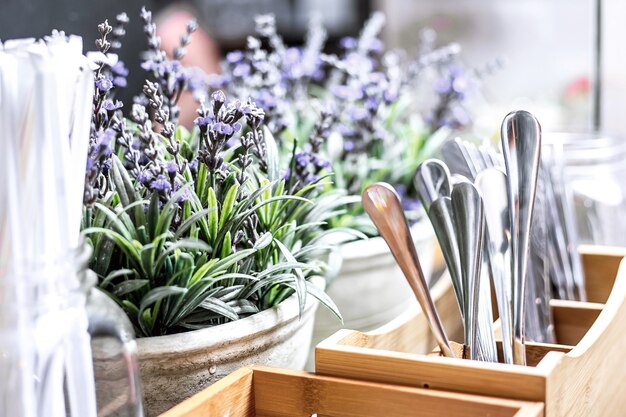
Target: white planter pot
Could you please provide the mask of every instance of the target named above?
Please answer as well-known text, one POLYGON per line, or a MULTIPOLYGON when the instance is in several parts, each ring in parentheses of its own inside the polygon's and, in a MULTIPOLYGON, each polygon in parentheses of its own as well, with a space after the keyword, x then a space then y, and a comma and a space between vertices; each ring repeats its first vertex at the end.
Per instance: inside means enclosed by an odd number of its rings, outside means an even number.
MULTIPOLYGON (((294 295, 276 307, 237 321, 214 327, 179 334, 137 339, 140 371, 147 417, 156 416, 241 367, 252 364, 260 364, 284 368, 301 370, 305 367, 313 329, 313 324, 318 303, 312 296, 308 296, 305 310, 301 318, 298 317, 298 308, 297 299, 294 295)), ((316 279, 315 284, 321 287, 325 286, 324 279, 316 279)))
MULTIPOLYGON (((343 261, 339 274, 328 286, 327 293, 337 305, 344 319, 343 326, 334 315, 325 309, 319 309, 316 315, 311 352, 307 366, 308 370, 314 370, 314 348, 316 344, 343 328, 365 332, 375 329, 389 322, 408 309, 419 306, 412 291, 384 240, 380 236, 367 240, 351 242, 341 246, 343 261)), ((431 275, 435 250, 434 232, 429 221, 425 219, 415 224, 411 230, 423 271, 428 281, 431 275)))

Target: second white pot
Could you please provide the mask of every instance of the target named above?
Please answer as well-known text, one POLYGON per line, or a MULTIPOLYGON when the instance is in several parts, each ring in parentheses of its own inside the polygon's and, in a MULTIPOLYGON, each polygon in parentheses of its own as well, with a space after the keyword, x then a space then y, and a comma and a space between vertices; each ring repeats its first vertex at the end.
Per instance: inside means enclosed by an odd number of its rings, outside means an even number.
MULTIPOLYGON (((395 261, 385 241, 380 236, 367 240, 347 243, 341 246, 341 253, 343 260, 339 274, 328 286, 327 293, 337 305, 344 319, 343 324, 326 309, 319 309, 316 315, 311 351, 307 364, 307 370, 314 370, 314 346, 342 328, 361 331, 373 330, 389 322, 411 307, 418 305, 414 295, 404 276, 395 261)), ((434 232, 428 220, 424 218, 412 227, 411 231, 421 265, 427 281, 431 275, 435 250, 434 232)))

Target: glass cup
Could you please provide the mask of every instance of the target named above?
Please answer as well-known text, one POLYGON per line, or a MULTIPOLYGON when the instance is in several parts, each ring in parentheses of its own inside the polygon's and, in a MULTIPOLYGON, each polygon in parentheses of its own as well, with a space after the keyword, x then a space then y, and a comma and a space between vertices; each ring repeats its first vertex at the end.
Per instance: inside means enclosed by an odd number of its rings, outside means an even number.
POLYGON ((544 136, 547 142, 560 148, 565 168, 565 176, 572 192, 579 242, 588 244, 622 246, 626 246, 626 222, 621 221, 626 214, 626 141, 619 138, 600 135, 576 133, 546 133, 544 136))

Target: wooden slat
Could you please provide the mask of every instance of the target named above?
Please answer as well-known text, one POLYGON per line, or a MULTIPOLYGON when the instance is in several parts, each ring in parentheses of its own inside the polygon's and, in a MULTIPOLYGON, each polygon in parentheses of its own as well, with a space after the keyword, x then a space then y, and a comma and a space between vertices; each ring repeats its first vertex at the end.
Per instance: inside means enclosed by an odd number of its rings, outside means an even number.
POLYGON ((530 401, 541 401, 545 398, 546 380, 545 374, 535 368, 438 357, 430 357, 423 355, 417 355, 347 346, 329 346, 321 342, 316 349, 316 370, 317 374, 410 386, 494 396, 530 401))
POLYGON ((622 248, 587 246, 581 246, 580 250, 585 276, 587 298, 588 302, 604 303, 606 302, 613 287, 620 264, 626 253, 626 249, 622 248))
POLYGON ((231 374, 170 410, 160 416, 162 417, 255 417, 253 387, 253 371, 249 368, 242 368, 231 374))
POLYGON ((320 417, 468 417, 542 417, 544 404, 421 389, 319 376, 303 372, 254 366, 237 371, 161 416, 166 417, 309 417, 314 414, 320 417))
POLYGON ((603 304, 595 303, 587 303, 559 300, 551 300, 551 307, 554 320, 556 337, 559 344, 570 345, 576 345, 585 335, 599 316, 604 306, 603 304))
POLYGON ((348 380, 283 370, 255 368, 254 373, 255 399, 258 417, 309 417, 313 414, 336 417, 470 417, 476 416, 507 417, 538 417, 542 415, 542 405, 538 404, 422 389, 348 380))

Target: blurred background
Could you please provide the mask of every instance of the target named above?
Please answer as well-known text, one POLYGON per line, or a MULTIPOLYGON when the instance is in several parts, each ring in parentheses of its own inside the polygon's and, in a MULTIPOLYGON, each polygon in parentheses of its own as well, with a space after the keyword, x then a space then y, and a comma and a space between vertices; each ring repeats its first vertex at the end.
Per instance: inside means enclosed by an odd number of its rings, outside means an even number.
MULTIPOLYGON (((83 36, 85 50, 93 50, 97 24, 107 18, 112 21, 119 12, 127 12, 131 20, 120 56, 131 72, 121 98, 127 100, 139 92, 144 75, 139 66, 141 53, 146 47, 139 17, 140 8, 144 5, 154 12, 164 49, 173 50, 190 17, 196 16, 201 29, 196 33, 183 64, 200 67, 208 72, 219 72, 219 61, 230 51, 244 48, 247 36, 254 32, 253 17, 262 13, 275 13, 279 31, 290 45, 301 44, 310 18, 316 13, 320 15, 330 37, 328 45, 337 45, 343 36, 357 36, 364 22, 373 11, 379 10, 385 13, 387 20, 383 36, 388 48, 401 47, 410 52, 417 49, 421 31, 430 27, 437 32, 437 46, 457 41, 462 47, 465 66, 478 69, 496 61, 503 63, 482 85, 482 96, 471 106, 474 114, 474 131, 480 137, 496 137, 501 121, 510 110, 524 109, 532 112, 538 117, 549 140, 552 132, 568 132, 577 134, 564 137, 564 142, 572 144, 566 164, 573 167, 570 171, 577 207, 586 213, 597 204, 616 213, 626 208, 626 184, 621 180, 626 173, 626 147, 622 139, 626 133, 622 113, 626 106, 626 52, 623 40, 626 36, 623 18, 626 14, 626 3, 622 0, 377 0, 199 0, 174 1, 154 0, 118 0, 96 1, 74 0, 0 0, 0 39, 45 35, 56 29, 83 36), (599 141, 583 144, 584 140, 603 135, 609 137, 602 147, 599 141)), ((626 244, 626 227, 609 237, 593 238, 596 243, 626 244)), ((603 215, 605 222, 612 223, 614 217, 603 215)))
MULTIPOLYGON (((54 28, 82 35, 85 39, 85 49, 90 49, 96 36, 96 23, 125 10, 136 23, 140 6, 145 5, 163 18, 176 10, 185 10, 197 16, 201 26, 215 43, 220 54, 242 47, 253 28, 253 17, 258 14, 270 12, 276 15, 280 31, 291 44, 301 43, 310 15, 320 13, 332 39, 356 34, 371 12, 378 9, 386 13, 387 21, 384 37, 389 47, 403 47, 410 51, 417 42, 419 31, 428 26, 437 31, 439 44, 456 41, 462 45, 467 65, 478 67, 497 58, 503 60, 505 67, 484 85, 484 93, 490 112, 483 111, 478 125, 489 125, 500 119, 510 109, 523 107, 537 114, 546 130, 586 131, 593 127, 596 45, 596 19, 599 0, 418 0, 192 0, 184 1, 126 0, 91 1, 77 0, 0 0, 0 38, 4 39, 47 34, 54 28)), ((626 14, 626 4, 618 0, 604 0, 602 6, 602 101, 601 126, 604 130, 622 134, 626 129, 621 122, 621 109, 626 102, 626 79, 622 76, 626 58, 622 40, 626 34, 620 18, 626 14)), ((137 53, 144 48, 140 24, 131 25, 123 48, 131 73, 130 86, 141 78, 134 69, 138 64, 137 53)))

